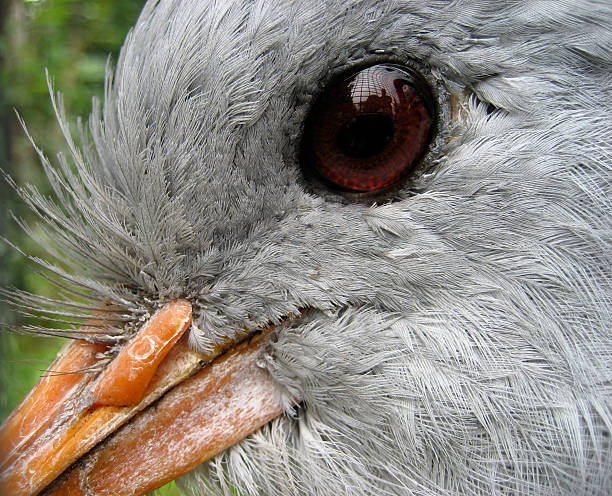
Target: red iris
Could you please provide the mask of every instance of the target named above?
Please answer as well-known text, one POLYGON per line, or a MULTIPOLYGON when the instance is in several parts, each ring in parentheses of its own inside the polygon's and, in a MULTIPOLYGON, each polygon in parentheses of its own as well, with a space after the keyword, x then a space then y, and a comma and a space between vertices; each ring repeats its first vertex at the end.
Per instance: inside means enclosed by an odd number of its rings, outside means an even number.
POLYGON ((434 114, 431 94, 422 79, 411 69, 389 64, 380 64, 366 68, 334 82, 327 88, 314 105, 305 130, 304 154, 307 162, 306 167, 312 169, 327 182, 342 189, 357 191, 376 191, 392 185, 402 179, 413 170, 429 145, 434 114))

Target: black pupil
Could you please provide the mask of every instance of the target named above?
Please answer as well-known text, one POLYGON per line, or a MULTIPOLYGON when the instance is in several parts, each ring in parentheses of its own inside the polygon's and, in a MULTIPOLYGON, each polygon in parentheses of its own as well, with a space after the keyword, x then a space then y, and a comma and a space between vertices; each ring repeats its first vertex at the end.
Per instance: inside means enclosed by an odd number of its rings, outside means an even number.
POLYGON ((386 146, 393 136, 394 130, 393 122, 390 116, 380 113, 372 113, 368 114, 363 114, 353 118, 342 126, 337 135, 337 143, 340 150, 346 155, 351 158, 364 159, 374 156, 383 151, 386 146))

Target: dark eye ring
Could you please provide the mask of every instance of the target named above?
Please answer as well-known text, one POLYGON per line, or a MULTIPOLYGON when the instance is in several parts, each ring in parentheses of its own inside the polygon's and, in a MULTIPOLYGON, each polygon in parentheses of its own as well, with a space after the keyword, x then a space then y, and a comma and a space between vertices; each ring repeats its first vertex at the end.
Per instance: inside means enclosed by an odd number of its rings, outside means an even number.
POLYGON ((302 146, 303 167, 308 174, 314 174, 332 189, 356 192, 372 192, 385 189, 405 179, 415 168, 429 147, 436 116, 434 102, 429 86, 413 68, 392 64, 376 64, 342 76, 328 85, 316 101, 306 122, 302 146))

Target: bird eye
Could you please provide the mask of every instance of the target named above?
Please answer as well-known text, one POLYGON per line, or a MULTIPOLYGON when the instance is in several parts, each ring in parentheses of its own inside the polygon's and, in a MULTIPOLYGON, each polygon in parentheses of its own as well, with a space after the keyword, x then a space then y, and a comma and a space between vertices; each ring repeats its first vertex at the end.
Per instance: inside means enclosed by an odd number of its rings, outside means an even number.
POLYGON ((391 64, 377 64, 341 77, 329 85, 314 104, 306 124, 302 146, 303 166, 307 173, 312 172, 330 186, 336 189, 358 192, 371 192, 386 188, 405 178, 416 166, 428 148, 431 138, 435 115, 433 99, 427 84, 412 68, 391 64))

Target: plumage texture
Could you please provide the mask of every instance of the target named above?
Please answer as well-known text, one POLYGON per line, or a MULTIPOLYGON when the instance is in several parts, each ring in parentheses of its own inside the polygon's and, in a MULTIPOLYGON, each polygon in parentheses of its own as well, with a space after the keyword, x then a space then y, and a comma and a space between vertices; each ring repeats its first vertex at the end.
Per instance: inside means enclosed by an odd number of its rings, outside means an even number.
MULTIPOLYGON (((73 143, 60 104, 57 109, 71 152, 55 168, 42 158, 57 197, 54 203, 31 189, 20 190, 48 227, 40 242, 58 262, 40 262, 70 286, 77 315, 107 298, 119 305, 118 320, 138 320, 160 302, 183 295, 197 302, 191 344, 201 348, 295 314, 276 333, 260 363, 275 376, 289 412, 180 481, 187 494, 290 495, 604 495, 612 493, 611 210, 610 206, 611 130, 612 7, 608 1, 341 1, 150 1, 123 48, 113 81, 109 74, 103 111, 96 106, 78 144, 73 143), (387 202, 371 205, 310 188, 299 167, 300 134, 310 105, 328 81, 354 64, 387 59, 412 63, 434 83, 440 108, 439 141, 420 172, 387 202), (460 118, 451 119, 451 94, 461 103, 460 118), (288 406, 296 391, 305 401, 294 411, 288 406)), ((18 293, 16 303, 54 308, 52 303, 18 293)))

